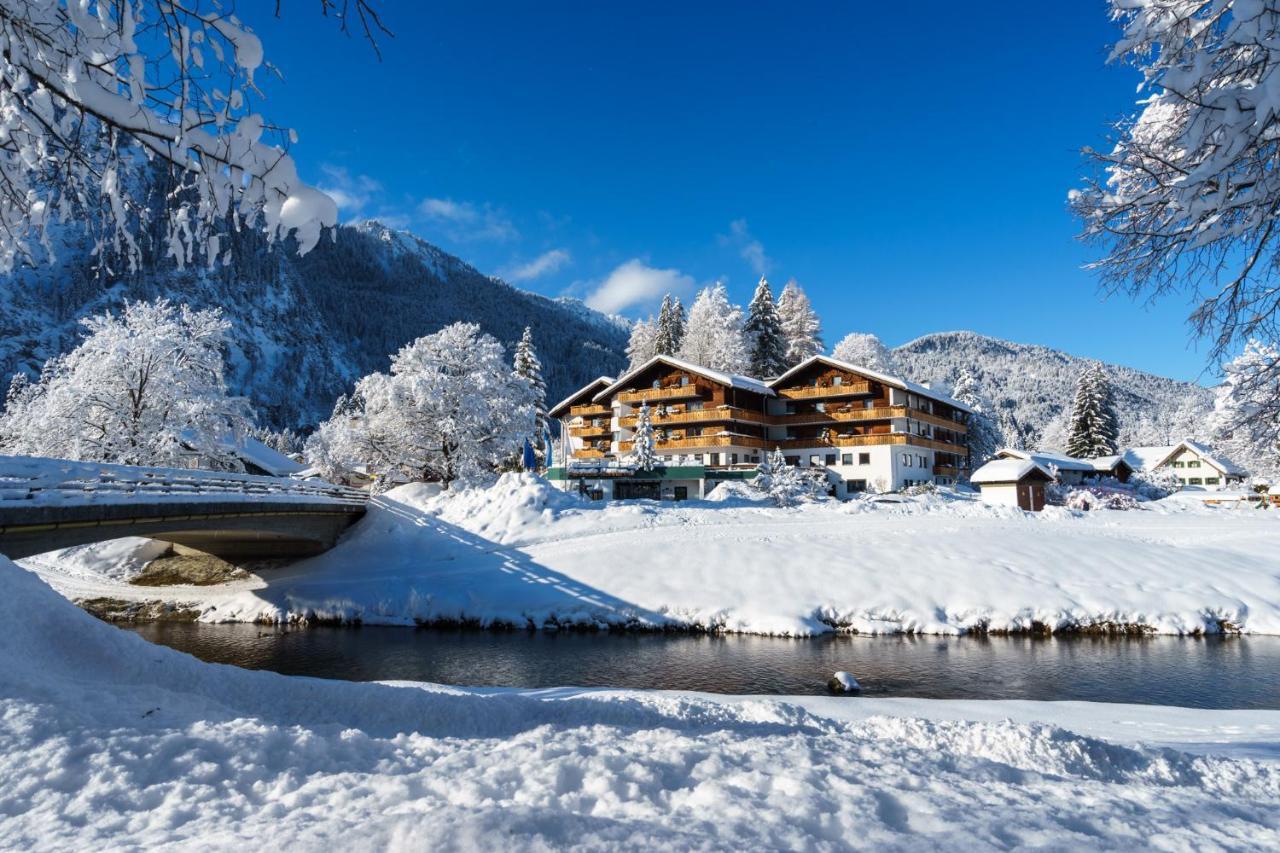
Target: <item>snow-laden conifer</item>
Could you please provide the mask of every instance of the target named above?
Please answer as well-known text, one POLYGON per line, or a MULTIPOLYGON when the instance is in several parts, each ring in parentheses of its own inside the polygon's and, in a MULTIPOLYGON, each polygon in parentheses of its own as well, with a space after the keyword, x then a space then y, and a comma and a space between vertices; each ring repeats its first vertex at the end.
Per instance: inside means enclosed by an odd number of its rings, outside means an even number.
POLYGON ((716 283, 699 293, 687 317, 684 337, 678 356, 682 359, 711 369, 740 374, 748 370, 748 356, 743 330, 742 310, 730 302, 724 284, 716 283))
POLYGON ((966 439, 969 469, 973 470, 985 463, 1005 444, 991 413, 991 405, 980 395, 976 378, 971 371, 965 370, 956 380, 950 396, 969 407, 972 411, 967 418, 967 430, 966 439))
POLYGON ((637 320, 632 326, 626 352, 628 360, 628 370, 633 370, 657 355, 657 328, 652 317, 648 320, 643 319, 637 320))
POLYGON ((744 329, 748 350, 748 371, 751 376, 763 379, 780 376, 787 368, 787 343, 770 287, 765 277, 761 277, 748 308, 744 329))
POLYGON ((787 344, 786 360, 788 367, 792 367, 810 357, 822 352, 825 348, 821 336, 821 324, 806 294, 793 279, 786 284, 778 299, 777 310, 787 344))
POLYGON ((634 466, 637 470, 650 471, 660 466, 661 462, 656 453, 654 430, 652 424, 650 410, 647 403, 643 403, 637 412, 637 422, 633 432, 633 446, 627 461, 634 466))
POLYGON ((1280 347, 1251 339, 1241 354, 1223 365, 1224 380, 1216 391, 1215 406, 1209 423, 1215 448, 1220 448, 1228 458, 1235 460, 1249 460, 1249 467, 1255 475, 1273 478, 1280 477, 1280 386, 1280 347))
POLYGON ((164 300, 127 303, 120 314, 109 312, 83 320, 85 338, 73 350, 46 363, 38 382, 15 381, 0 423, 0 450, 6 453, 136 465, 177 465, 189 461, 194 453, 206 464, 235 469, 241 467, 230 446, 249 430, 251 414, 247 401, 227 394, 223 354, 229 324, 216 309, 198 311, 164 300))
POLYGON ((516 346, 514 361, 514 372, 528 383, 532 391, 535 416, 534 430, 528 438, 540 465, 544 460, 545 438, 549 435, 550 423, 547 411, 546 394, 546 386, 543 376, 541 363, 534 347, 531 328, 526 326, 521 339, 516 346))
POLYGON ((1069 427, 1066 450, 1069 455, 1081 458, 1093 458, 1115 454, 1117 450, 1118 427, 1109 381, 1101 364, 1096 363, 1085 369, 1078 380, 1069 427))
POLYGON ((685 323, 684 310, 679 298, 667 293, 663 299, 659 312, 655 331, 654 350, 655 354, 674 356, 679 350, 684 337, 685 323))
POLYGON ((828 497, 829 488, 825 473, 820 469, 802 468, 788 464, 780 448, 776 448, 771 457, 767 454, 763 454, 755 476, 751 481, 752 487, 766 494, 776 505, 784 507, 828 497))

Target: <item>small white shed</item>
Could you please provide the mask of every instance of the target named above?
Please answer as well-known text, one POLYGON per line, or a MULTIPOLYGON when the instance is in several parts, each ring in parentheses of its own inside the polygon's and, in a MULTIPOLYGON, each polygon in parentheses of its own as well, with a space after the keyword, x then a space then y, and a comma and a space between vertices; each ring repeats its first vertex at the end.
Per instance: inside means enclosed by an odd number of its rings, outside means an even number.
POLYGON ((1003 458, 991 461, 974 471, 969 481, 980 488, 982 499, 988 503, 1015 506, 1028 511, 1039 512, 1045 507, 1045 486, 1054 480, 1052 475, 1034 461, 1014 458, 1003 458))

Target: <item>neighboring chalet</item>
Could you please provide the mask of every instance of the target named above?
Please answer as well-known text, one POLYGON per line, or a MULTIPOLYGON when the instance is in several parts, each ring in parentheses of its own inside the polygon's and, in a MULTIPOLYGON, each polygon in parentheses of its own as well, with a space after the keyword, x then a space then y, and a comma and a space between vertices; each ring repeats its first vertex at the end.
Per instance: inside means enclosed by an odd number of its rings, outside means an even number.
POLYGON ((1136 471, 1153 472, 1167 468, 1173 472, 1183 487, 1193 487, 1224 488, 1242 483, 1248 476, 1246 471, 1200 444, 1190 440, 1183 440, 1177 444, 1168 446, 1135 447, 1125 452, 1124 458, 1136 471))
POLYGON ((1015 506, 1027 511, 1040 512, 1045 506, 1045 487, 1054 480, 1050 470, 1032 459, 1008 456, 994 459, 982 466, 971 475, 970 482, 980 488, 983 500, 988 503, 1015 506))
POLYGON ((1134 467, 1121 455, 1106 456, 1095 459, 1084 459, 1047 451, 1027 451, 1006 448, 996 452, 995 459, 1013 459, 1033 462, 1048 472, 1056 471, 1059 480, 1065 485, 1076 485, 1087 481, 1110 477, 1126 483, 1134 471, 1134 467))
POLYGON ((599 378, 551 409, 550 415, 561 420, 559 457, 565 464, 552 468, 548 476, 569 488, 597 497, 695 498, 704 496, 718 481, 753 477, 761 456, 779 447, 791 465, 824 469, 833 494, 842 499, 870 489, 885 491, 923 483, 952 484, 967 466, 967 406, 923 386, 823 356, 813 356, 770 382, 716 371, 666 356, 658 356, 615 380, 599 378), (654 471, 637 471, 628 463, 638 411, 648 404, 658 453, 665 465, 654 471))

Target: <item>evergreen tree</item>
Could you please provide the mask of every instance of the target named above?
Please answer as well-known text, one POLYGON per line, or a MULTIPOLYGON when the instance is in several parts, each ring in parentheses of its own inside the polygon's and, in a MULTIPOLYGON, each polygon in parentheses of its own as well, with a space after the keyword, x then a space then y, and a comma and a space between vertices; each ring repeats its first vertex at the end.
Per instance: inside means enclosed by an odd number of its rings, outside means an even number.
POLYGON ((744 330, 747 342, 750 375, 760 378, 778 377, 787 369, 786 353, 787 349, 786 340, 770 288, 766 279, 762 275, 749 305, 744 330))
POLYGON ((628 359, 628 371, 633 370, 651 359, 657 352, 657 329, 652 317, 647 320, 637 320, 632 327, 626 351, 628 359))
POLYGON ((701 290, 690 311, 685 333, 679 353, 681 359, 708 368, 737 374, 744 373, 748 368, 747 350, 743 333, 741 308, 730 303, 724 285, 719 283, 701 290))
POLYGON ((678 298, 668 293, 664 296, 660 309, 656 326, 654 350, 656 354, 674 356, 679 350, 684 332, 684 312, 678 298))
POLYGON ((808 358, 821 352, 825 349, 821 336, 820 322, 807 297, 795 281, 791 279, 784 288, 778 300, 777 309, 787 346, 786 361, 788 367, 792 367, 808 358))
POLYGON ((645 402, 640 408, 637 417, 637 422, 633 432, 633 448, 628 460, 639 470, 650 471, 660 466, 661 462, 656 454, 654 433, 652 425, 649 407, 645 402))
POLYGON ((1096 363, 1085 369, 1078 380, 1071 418, 1066 450, 1069 455, 1081 458, 1093 458, 1115 454, 1117 450, 1118 427, 1109 382, 1101 365, 1096 363))
POLYGON ((990 413, 992 407, 980 396, 976 379, 971 371, 965 370, 958 378, 953 386, 951 397, 973 410, 968 419, 967 446, 969 453, 969 469, 975 469, 991 458, 1002 445, 1001 433, 990 413))
POLYGON ((514 373, 527 381, 532 389, 535 412, 535 431, 529 438, 539 465, 544 464, 545 440, 550 430, 546 399, 546 386, 542 373, 542 366, 533 345, 531 328, 526 325, 522 337, 515 350, 514 363, 514 373))
POLYGON ((875 334, 854 332, 848 335, 835 346, 832 353, 833 358, 872 370, 886 372, 894 372, 896 368, 891 353, 875 334))

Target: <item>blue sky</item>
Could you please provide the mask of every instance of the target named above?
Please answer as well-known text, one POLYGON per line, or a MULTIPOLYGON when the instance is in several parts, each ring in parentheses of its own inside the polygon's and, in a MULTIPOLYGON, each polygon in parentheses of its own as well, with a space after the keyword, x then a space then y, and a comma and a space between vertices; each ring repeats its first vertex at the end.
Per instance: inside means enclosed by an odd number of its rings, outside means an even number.
POLYGON ((1086 170, 1078 149, 1105 143, 1108 125, 1133 107, 1138 74, 1104 60, 1116 34, 1102 0, 1065 3, 917 3, 906 17, 895 3, 431 3, 390 0, 382 9, 395 38, 383 38, 381 63, 361 40, 344 38, 307 3, 286 4, 284 20, 251 19, 285 80, 266 86, 266 113, 300 134, 294 153, 304 177, 336 195, 345 220, 372 216, 409 229, 478 266, 548 295, 571 294, 630 316, 647 313, 665 286, 693 290, 718 278, 744 303, 762 271, 777 285, 798 279, 822 315, 829 345, 850 331, 872 331, 892 346, 933 331, 968 329, 1193 380, 1206 366, 1184 323, 1191 306, 1179 296, 1148 306, 1100 294, 1064 199, 1086 170))

